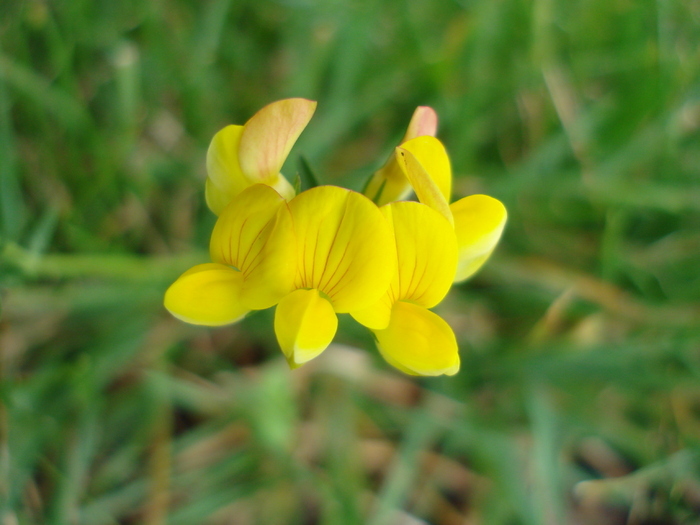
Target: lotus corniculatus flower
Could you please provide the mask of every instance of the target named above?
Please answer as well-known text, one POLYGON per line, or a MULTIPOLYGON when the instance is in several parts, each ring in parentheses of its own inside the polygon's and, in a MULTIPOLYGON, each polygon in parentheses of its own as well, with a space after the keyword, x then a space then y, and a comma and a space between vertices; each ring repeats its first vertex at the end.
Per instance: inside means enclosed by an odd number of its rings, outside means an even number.
POLYGON ((295 190, 280 171, 292 147, 310 120, 316 108, 316 102, 300 98, 292 98, 271 103, 260 110, 244 125, 230 125, 222 129, 214 136, 207 153, 206 201, 209 207, 218 216, 233 198, 247 187, 257 183, 262 183, 272 187, 287 200, 294 198, 295 190))
POLYGON ((418 107, 404 139, 388 163, 373 176, 364 195, 336 186, 316 186, 297 195, 279 171, 285 159, 315 109, 315 103, 299 98, 273 103, 259 111, 245 126, 229 126, 215 135, 208 153, 207 203, 218 216, 210 241, 211 263, 201 264, 183 273, 166 291, 164 305, 175 317, 193 324, 218 326, 236 322, 249 312, 276 306, 274 327, 277 340, 292 369, 316 357, 329 346, 338 328, 337 313, 348 313, 373 332, 381 355, 391 364, 407 374, 431 376, 456 373, 461 365, 455 335, 447 323, 430 309, 439 304, 454 283, 472 276, 491 254, 502 233, 508 215, 500 201, 484 195, 472 195, 450 204, 452 177, 450 161, 443 145, 434 136, 438 120, 432 108, 418 107), (420 202, 402 201, 412 189, 420 202))

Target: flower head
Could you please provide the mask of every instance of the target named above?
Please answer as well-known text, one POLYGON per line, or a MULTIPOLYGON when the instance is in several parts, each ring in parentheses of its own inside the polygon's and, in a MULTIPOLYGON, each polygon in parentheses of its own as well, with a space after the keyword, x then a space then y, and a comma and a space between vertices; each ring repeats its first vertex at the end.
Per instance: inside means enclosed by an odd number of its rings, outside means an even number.
POLYGON ((267 105, 243 126, 228 126, 215 135, 207 156, 208 177, 206 188, 207 203, 218 216, 210 241, 211 263, 197 265, 181 275, 166 291, 164 304, 173 315, 189 323, 214 326, 236 322, 248 312, 276 306, 274 328, 278 342, 292 369, 323 353, 334 338, 338 324, 337 313, 348 313, 373 332, 380 352, 389 363, 410 375, 453 375, 461 364, 455 334, 445 321, 430 310, 444 298, 453 283, 470 277, 487 259, 501 236, 507 214, 501 202, 483 195, 473 195, 449 204, 452 182, 451 165, 444 146, 434 136, 438 120, 432 108, 418 107, 401 144, 388 163, 372 177, 364 195, 336 186, 318 186, 294 196, 294 190, 279 172, 289 151, 313 113, 316 103, 302 99, 290 99, 267 105), (413 189, 420 202, 400 201, 413 189))

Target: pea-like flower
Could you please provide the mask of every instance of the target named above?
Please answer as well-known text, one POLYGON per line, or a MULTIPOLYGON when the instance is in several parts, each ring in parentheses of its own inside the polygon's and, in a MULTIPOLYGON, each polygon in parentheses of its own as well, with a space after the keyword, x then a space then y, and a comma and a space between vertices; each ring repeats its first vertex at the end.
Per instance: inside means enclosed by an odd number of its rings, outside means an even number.
POLYGON ((295 190, 280 171, 292 147, 310 120, 316 108, 316 102, 300 98, 292 98, 274 102, 261 109, 243 125, 229 125, 218 132, 212 140, 207 153, 206 201, 209 207, 218 216, 233 198, 246 188, 257 183, 263 183, 272 187, 287 200, 294 198, 295 190))
POLYGON ((459 371, 460 361, 455 335, 449 325, 440 317, 429 310, 443 299, 451 287, 457 264, 457 243, 452 225, 446 218, 426 205, 415 202, 394 202, 380 208, 391 228, 397 259, 396 271, 389 289, 380 299, 368 308, 352 311, 351 315, 359 322, 373 331, 380 352, 387 362, 408 374, 429 376, 445 374, 452 375, 459 371))
POLYGON ((315 103, 304 99, 288 99, 265 106, 243 126, 228 126, 215 135, 208 152, 206 194, 208 206, 219 216, 210 240, 211 263, 198 265, 183 273, 166 291, 164 304, 173 315, 189 323, 216 326, 236 322, 249 312, 276 306, 274 328, 280 346, 292 369, 323 353, 334 338, 338 324, 337 313, 348 313, 374 333, 379 351, 390 364, 411 375, 453 375, 461 364, 455 334, 445 321, 430 310, 444 298, 453 283, 468 278, 486 261, 500 238, 508 214, 500 201, 484 195, 473 195, 449 204, 453 174, 445 147, 434 136, 438 120, 432 108, 418 107, 402 142, 386 165, 373 176, 363 195, 337 186, 318 186, 297 195, 280 171, 287 154, 315 111, 315 103), (420 202, 400 201, 413 189, 420 202))

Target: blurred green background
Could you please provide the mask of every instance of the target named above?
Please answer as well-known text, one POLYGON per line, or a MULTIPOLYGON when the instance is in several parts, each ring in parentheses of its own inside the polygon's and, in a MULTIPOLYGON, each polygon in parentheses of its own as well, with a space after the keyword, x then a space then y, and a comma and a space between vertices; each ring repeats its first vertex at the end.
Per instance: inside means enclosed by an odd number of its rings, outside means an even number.
POLYGON ((157 0, 0 0, 0 524, 52 524, 238 524, 416 525, 699 524, 700 509, 700 2, 696 0, 328 0, 157 0), (456 174, 455 197, 484 192, 505 202, 510 222, 494 257, 474 279, 454 289, 438 309, 458 333, 463 365, 453 378, 417 379, 405 377, 381 361, 367 332, 344 315, 336 345, 300 370, 289 372, 271 333, 271 312, 258 312, 239 324, 217 330, 189 326, 172 319, 162 307, 162 293, 180 272, 207 259, 207 242, 215 218, 204 205, 205 152, 212 135, 227 123, 244 123, 260 106, 291 95, 319 100, 319 109, 283 169, 292 179, 302 153, 322 181, 357 188, 389 157, 417 104, 435 107, 456 174))

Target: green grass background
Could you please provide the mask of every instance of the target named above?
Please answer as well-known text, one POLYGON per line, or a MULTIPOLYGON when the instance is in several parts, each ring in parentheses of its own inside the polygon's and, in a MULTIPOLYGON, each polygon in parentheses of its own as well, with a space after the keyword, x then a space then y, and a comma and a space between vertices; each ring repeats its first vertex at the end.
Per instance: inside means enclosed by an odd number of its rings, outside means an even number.
POLYGON ((700 2, 693 0, 201 0, 0 0, 0 524, 57 524, 241 524, 414 525, 699 524, 700 504, 700 2), (344 317, 336 344, 315 362, 290 373, 271 334, 271 312, 257 313, 236 326, 212 330, 179 324, 162 309, 163 290, 187 267, 204 261, 214 217, 204 205, 205 152, 213 133, 228 123, 242 123, 266 103, 293 95, 319 100, 318 111, 283 169, 293 178, 302 152, 322 182, 358 188, 393 150, 416 105, 431 105, 440 114, 440 134, 454 162, 456 196, 485 192, 504 201, 510 223, 493 258, 475 278, 455 288, 437 310, 456 328, 463 368, 455 378, 410 379, 384 365, 366 332, 344 317))

